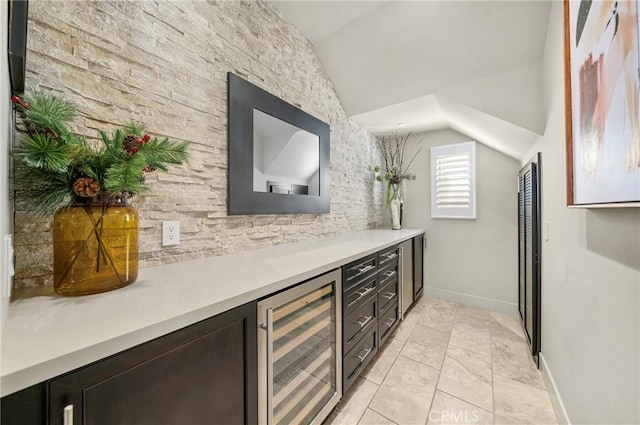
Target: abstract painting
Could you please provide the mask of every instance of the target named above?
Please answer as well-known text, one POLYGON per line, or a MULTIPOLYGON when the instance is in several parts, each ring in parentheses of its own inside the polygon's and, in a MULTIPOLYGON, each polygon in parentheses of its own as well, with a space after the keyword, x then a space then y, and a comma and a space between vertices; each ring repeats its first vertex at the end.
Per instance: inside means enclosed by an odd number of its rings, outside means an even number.
POLYGON ((567 204, 578 206, 640 206, 640 45, 639 0, 591 0, 571 1, 565 0, 565 73, 567 145, 567 204))

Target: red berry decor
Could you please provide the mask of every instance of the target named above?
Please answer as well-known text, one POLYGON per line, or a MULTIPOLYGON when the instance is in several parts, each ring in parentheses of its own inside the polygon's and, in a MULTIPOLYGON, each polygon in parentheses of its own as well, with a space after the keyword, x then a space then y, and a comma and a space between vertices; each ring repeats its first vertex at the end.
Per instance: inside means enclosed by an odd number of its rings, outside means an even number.
POLYGON ((142 139, 143 139, 144 142, 147 142, 151 140, 151 136, 149 134, 145 134, 142 139))
POLYGON ((29 109, 30 106, 29 103, 25 102, 23 102, 21 98, 15 95, 14 94, 11 98, 12 103, 23 108, 24 109, 29 109))

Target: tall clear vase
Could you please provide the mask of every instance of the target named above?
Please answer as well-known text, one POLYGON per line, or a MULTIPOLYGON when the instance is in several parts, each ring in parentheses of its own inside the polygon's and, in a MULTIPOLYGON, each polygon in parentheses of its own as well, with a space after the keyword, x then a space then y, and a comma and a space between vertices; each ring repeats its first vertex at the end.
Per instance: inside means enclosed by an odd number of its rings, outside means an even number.
POLYGON ((402 203, 399 185, 392 184, 391 187, 392 192, 389 204, 391 212, 392 229, 397 230, 402 228, 401 220, 402 210, 401 212, 402 203))
POLYGON ((401 229, 400 214, 400 207, 401 205, 400 200, 396 199, 392 199, 390 203, 392 223, 392 229, 397 230, 401 229))

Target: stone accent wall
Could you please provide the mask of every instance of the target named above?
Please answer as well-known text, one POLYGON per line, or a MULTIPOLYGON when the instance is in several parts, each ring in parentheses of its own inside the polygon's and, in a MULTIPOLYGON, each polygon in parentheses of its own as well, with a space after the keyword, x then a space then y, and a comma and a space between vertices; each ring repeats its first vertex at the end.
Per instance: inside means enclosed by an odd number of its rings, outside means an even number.
MULTIPOLYGON (((139 197, 135 202, 140 214, 140 258, 142 267, 146 267, 321 237, 378 226, 382 221, 383 197, 382 185, 374 186, 372 167, 380 160, 371 135, 348 120, 333 87, 311 45, 296 28, 286 22, 270 3, 261 1, 49 1, 31 0, 29 10, 27 88, 52 90, 76 103, 81 111, 73 129, 91 139, 96 139, 98 129, 110 130, 133 121, 143 123, 151 134, 190 141, 192 158, 187 165, 172 168, 169 173, 150 176, 151 193, 139 197), (304 215, 227 216, 227 71, 233 72, 331 125, 331 214, 304 215), (161 224, 162 220, 179 220, 181 224, 181 245, 164 249, 161 245, 161 224)), ((16 226, 17 287, 49 285, 52 280, 52 238, 50 222, 21 211, 18 206, 16 226)))

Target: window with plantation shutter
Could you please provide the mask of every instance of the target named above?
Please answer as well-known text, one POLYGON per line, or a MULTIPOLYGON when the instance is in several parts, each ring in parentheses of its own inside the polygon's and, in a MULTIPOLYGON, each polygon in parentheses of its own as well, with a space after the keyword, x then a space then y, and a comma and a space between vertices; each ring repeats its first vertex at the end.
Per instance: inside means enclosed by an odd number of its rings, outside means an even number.
POLYGON ((451 218, 476 219, 475 161, 476 141, 433 147, 431 149, 431 218, 451 218))

